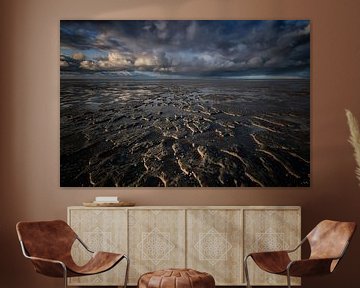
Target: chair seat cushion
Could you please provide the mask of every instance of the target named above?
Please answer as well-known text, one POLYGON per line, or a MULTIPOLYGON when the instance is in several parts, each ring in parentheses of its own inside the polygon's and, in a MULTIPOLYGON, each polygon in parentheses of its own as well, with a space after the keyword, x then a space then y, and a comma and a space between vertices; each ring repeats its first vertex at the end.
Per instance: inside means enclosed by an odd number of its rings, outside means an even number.
POLYGON ((204 272, 200 272, 192 269, 167 269, 147 273, 142 275, 139 279, 138 284, 138 288, 196 288, 211 288, 215 287, 215 281, 212 275, 204 272))

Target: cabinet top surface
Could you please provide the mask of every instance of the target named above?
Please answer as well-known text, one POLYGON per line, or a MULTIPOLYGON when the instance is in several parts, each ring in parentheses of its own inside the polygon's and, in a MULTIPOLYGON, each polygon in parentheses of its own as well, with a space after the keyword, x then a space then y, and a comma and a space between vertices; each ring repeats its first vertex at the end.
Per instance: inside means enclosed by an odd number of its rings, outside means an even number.
POLYGON ((171 210, 188 210, 192 209, 196 210, 209 209, 219 209, 224 210, 228 209, 229 210, 244 209, 248 210, 255 209, 268 209, 291 210, 300 210, 302 206, 144 206, 122 207, 95 207, 75 206, 69 206, 68 209, 128 209, 137 210, 135 209, 144 210, 158 209, 171 210))

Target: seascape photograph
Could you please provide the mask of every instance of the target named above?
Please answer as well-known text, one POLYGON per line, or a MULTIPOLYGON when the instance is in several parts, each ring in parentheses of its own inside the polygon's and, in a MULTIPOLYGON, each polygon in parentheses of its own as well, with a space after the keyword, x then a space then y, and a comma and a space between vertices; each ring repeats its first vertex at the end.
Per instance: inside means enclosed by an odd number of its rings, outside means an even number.
POLYGON ((72 20, 60 20, 60 187, 310 187, 310 21, 305 20, 72 20))

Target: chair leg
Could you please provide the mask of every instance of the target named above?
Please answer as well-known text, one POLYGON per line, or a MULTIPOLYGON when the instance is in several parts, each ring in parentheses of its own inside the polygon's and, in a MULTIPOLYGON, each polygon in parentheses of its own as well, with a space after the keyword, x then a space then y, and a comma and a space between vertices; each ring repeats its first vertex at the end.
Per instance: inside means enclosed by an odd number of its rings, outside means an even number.
POLYGON ((65 265, 63 263, 62 265, 64 272, 63 274, 64 278, 63 276, 64 280, 64 288, 67 288, 68 287, 67 282, 67 269, 65 265))
POLYGON ((247 288, 251 288, 249 277, 248 269, 247 260, 250 255, 247 255, 244 259, 244 270, 245 276, 247 287, 247 288))
POLYGON ((124 284, 123 288, 127 288, 128 277, 129 271, 129 267, 130 261, 128 257, 126 256, 123 257, 126 259, 126 270, 125 275, 124 284))
POLYGON ((290 276, 289 269, 287 269, 287 280, 288 288, 291 288, 291 280, 290 276))

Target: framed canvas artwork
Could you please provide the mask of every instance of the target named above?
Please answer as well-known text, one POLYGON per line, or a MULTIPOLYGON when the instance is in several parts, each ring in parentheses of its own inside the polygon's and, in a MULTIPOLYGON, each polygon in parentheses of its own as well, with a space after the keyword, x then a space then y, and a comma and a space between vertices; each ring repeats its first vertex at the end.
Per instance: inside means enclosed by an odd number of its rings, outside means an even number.
POLYGON ((60 183, 63 187, 308 187, 310 183, 310 21, 306 20, 180 20, 111 20, 61 20, 60 25, 60 183))

